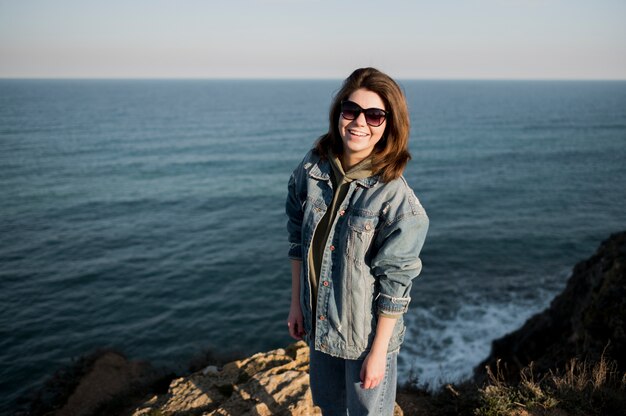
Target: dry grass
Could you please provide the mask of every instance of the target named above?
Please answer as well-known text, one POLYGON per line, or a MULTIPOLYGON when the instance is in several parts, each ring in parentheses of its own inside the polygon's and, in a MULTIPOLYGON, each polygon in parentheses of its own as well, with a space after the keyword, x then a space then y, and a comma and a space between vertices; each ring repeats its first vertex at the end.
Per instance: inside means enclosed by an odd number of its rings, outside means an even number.
POLYGON ((562 373, 551 371, 539 380, 535 379, 532 364, 521 371, 518 385, 510 385, 504 379, 498 361, 495 374, 488 368, 489 384, 481 389, 481 405, 474 413, 478 416, 514 415, 522 414, 535 415, 624 415, 626 411, 626 374, 618 373, 616 362, 606 360, 603 355, 600 360, 593 365, 574 358, 570 360, 562 373))
POLYGON ((424 416, 446 416, 450 415, 487 416, 584 416, 590 415, 615 416, 626 415, 626 373, 622 374, 618 371, 616 362, 607 360, 602 356, 600 361, 591 364, 574 358, 569 361, 562 372, 550 371, 539 379, 535 374, 532 363, 520 372, 520 382, 513 384, 505 380, 502 364, 498 361, 495 369, 487 368, 488 381, 482 388, 470 382, 447 386, 436 393, 429 393, 416 387, 408 385, 401 389, 402 400, 398 400, 407 416, 417 415, 424 416))

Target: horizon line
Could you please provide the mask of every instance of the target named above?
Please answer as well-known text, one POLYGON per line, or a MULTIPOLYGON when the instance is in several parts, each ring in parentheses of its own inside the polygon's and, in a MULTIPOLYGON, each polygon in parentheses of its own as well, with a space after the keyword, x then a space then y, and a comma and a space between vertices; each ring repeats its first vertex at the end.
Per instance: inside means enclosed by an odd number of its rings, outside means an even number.
MULTIPOLYGON (((90 77, 86 76, 34 77, 8 76, 0 76, 0 80, 29 80, 52 81, 56 80, 115 81, 343 81, 344 78, 324 77, 216 77, 102 77, 98 76, 90 77)), ((394 77, 394 79, 401 81, 608 81, 613 82, 622 81, 626 81, 626 78, 496 78, 468 78, 446 77, 439 78, 429 77, 394 77)))

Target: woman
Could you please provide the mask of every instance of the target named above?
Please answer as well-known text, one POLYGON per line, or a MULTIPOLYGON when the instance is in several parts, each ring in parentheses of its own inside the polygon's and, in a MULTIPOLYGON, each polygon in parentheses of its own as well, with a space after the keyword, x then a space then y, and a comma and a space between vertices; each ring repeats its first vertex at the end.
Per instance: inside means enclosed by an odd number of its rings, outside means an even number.
POLYGON ((286 206, 292 276, 292 293, 288 324, 290 335, 296 339, 304 339, 310 346, 310 383, 314 403, 322 409, 324 415, 392 415, 395 401, 397 355, 405 333, 403 315, 408 308, 412 281, 421 271, 420 253, 428 228, 428 217, 402 175, 408 161, 409 117, 405 98, 399 86, 387 75, 373 68, 362 68, 355 71, 346 79, 331 105, 329 129, 306 155, 289 179, 286 206))

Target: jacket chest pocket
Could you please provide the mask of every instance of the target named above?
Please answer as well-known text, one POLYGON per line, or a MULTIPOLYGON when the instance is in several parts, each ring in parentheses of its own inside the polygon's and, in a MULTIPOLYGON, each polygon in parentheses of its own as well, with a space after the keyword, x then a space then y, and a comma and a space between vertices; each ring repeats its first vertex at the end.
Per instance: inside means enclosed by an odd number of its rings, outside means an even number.
POLYGON ((365 216, 353 214, 348 217, 348 228, 346 254, 349 258, 359 261, 369 260, 368 258, 370 253, 373 240, 379 220, 378 216, 365 216))

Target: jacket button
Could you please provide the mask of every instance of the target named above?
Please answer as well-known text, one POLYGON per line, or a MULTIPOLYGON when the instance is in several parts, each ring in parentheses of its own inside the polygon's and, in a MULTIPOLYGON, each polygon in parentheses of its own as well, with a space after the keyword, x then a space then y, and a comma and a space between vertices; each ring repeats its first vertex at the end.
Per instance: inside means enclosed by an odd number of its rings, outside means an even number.
POLYGON ((327 281, 323 281, 323 286, 329 286, 329 282, 327 281))
POLYGON ((333 245, 331 245, 330 248, 331 251, 334 251, 335 250, 335 246, 333 245))
POLYGON ((368 223, 366 223, 365 228, 366 230, 370 230, 371 229, 371 225, 368 221, 368 223))
POLYGON ((319 318, 321 321, 325 320, 325 316, 324 315, 320 315, 319 318))

